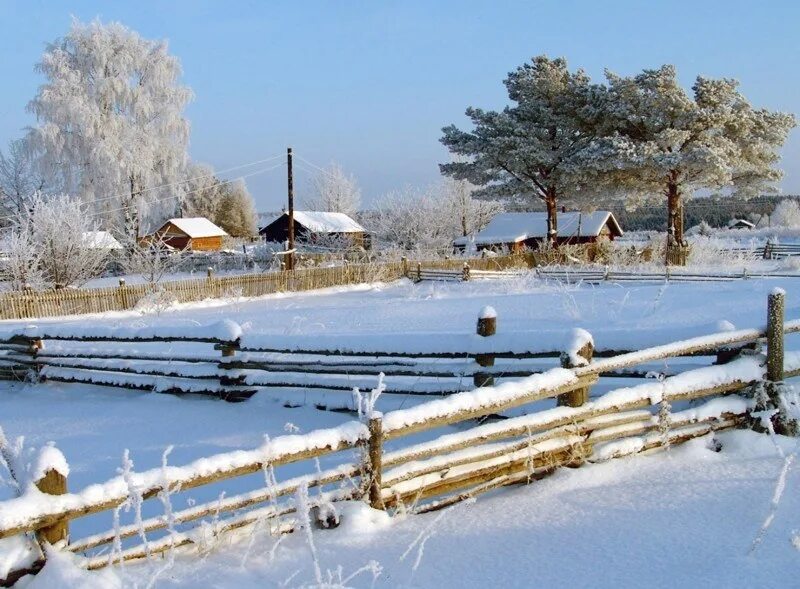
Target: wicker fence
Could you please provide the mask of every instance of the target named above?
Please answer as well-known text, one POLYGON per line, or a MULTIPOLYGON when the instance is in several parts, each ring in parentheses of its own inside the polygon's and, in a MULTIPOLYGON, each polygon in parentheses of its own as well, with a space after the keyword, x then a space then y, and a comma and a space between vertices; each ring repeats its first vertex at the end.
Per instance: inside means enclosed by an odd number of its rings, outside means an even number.
MULTIPOLYGON (((163 553, 213 538, 231 530, 257 526, 279 535, 293 530, 302 521, 297 509, 311 509, 322 527, 337 526, 336 501, 362 499, 378 510, 396 506, 415 513, 435 510, 505 485, 531 483, 564 466, 576 466, 669 446, 713 432, 753 424, 752 411, 780 407, 777 382, 800 373, 800 353, 784 353, 784 333, 800 333, 800 321, 783 322, 784 294, 776 291, 769 296, 767 328, 723 332, 596 360, 589 339, 577 349, 574 342, 562 356, 562 367, 495 388, 484 387, 382 414, 367 409, 363 420, 351 421, 332 429, 274 438, 260 448, 211 456, 183 466, 124 474, 98 485, 67 492, 67 477, 56 469, 47 470, 35 484, 50 500, 27 494, 0 503, 0 538, 33 533, 41 546, 50 544, 83 556, 86 568, 93 569, 163 553), (599 374, 652 361, 727 350, 726 365, 703 367, 669 378, 591 397, 589 393, 599 374), (70 536, 71 521, 81 518, 119 515, 120 505, 162 504, 169 514, 154 515, 81 538, 70 536), (169 496, 248 475, 261 475, 254 490, 172 511, 169 496), (547 399, 557 399, 559 406, 499 419, 498 414, 547 399), (308 474, 278 482, 272 469, 292 463, 305 464, 308 474), (421 438, 418 434, 461 423, 460 429, 421 438), (338 455, 333 467, 321 470, 319 459, 327 461, 338 455), (752 345, 766 340, 766 354, 757 353, 752 345), (404 445, 397 442, 414 434, 414 440, 404 445), (318 488, 311 499, 305 489, 318 488)), ((22 575, 41 569, 43 559, 25 571, 15 571, 0 584, 11 584, 22 575)), ((142 341, 172 341, 175 336, 150 333, 142 341)), ((490 341, 492 316, 481 316, 483 332, 490 341)), ((25 346, 24 337, 11 340, 8 345, 25 346)), ((213 342, 218 337, 211 335, 193 341, 213 342)), ((107 341, 108 337, 94 336, 91 341, 107 341)))
MULTIPOLYGON (((128 310, 134 308, 147 297, 164 294, 172 301, 183 303, 213 298, 261 296, 281 292, 293 292, 375 281, 392 281, 408 274, 409 268, 415 268, 418 262, 405 260, 367 264, 347 264, 329 267, 317 267, 287 271, 217 277, 210 273, 206 278, 145 284, 128 285, 121 281, 118 287, 83 289, 62 289, 42 292, 26 291, 0 294, 0 319, 22 319, 128 310)), ((478 270, 495 270, 533 265, 532 256, 510 255, 466 260, 462 258, 420 261, 425 267, 436 268, 461 269, 465 261, 478 270)))

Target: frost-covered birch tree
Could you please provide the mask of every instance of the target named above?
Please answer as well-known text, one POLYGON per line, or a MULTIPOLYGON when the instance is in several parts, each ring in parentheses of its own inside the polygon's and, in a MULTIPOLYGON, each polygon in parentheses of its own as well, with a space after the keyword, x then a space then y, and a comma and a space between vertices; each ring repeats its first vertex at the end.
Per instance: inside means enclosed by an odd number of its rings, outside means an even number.
POLYGON ((452 178, 445 178, 437 188, 441 191, 444 206, 451 221, 453 237, 458 236, 466 236, 480 230, 488 224, 492 217, 503 210, 503 206, 501 202, 493 200, 479 199, 474 196, 477 187, 465 180, 459 180, 452 178))
POLYGON ((358 213, 361 202, 361 192, 356 179, 353 175, 347 175, 338 163, 332 162, 327 168, 316 175, 313 182, 313 195, 304 202, 305 206, 310 210, 343 213, 353 217, 358 213))
POLYGON ((108 250, 98 247, 92 233, 97 227, 83 204, 67 195, 47 196, 37 192, 33 197, 29 207, 15 214, 8 241, 10 262, 6 267, 6 278, 15 289, 27 285, 34 287, 54 287, 79 286, 100 273, 104 267, 109 255, 108 250))
POLYGON ((548 237, 554 244, 557 233, 557 202, 563 196, 580 197, 583 170, 593 162, 583 158, 583 151, 592 141, 602 96, 581 69, 571 73, 565 60, 539 56, 509 74, 504 82, 512 104, 501 111, 490 111, 469 107, 466 112, 473 125, 472 131, 463 131, 452 125, 444 128, 441 142, 461 160, 439 165, 443 174, 481 186, 477 194, 486 197, 502 197, 524 201, 539 199, 544 202, 548 215, 548 237))
POLYGON ((6 152, 0 151, 0 214, 7 215, 17 214, 29 207, 36 192, 42 190, 45 184, 43 177, 38 172, 34 164, 34 160, 25 140, 18 139, 10 141, 6 152))
POLYGON ((739 83, 734 80, 697 77, 691 95, 678 83, 674 66, 666 65, 631 77, 621 77, 607 71, 607 98, 604 102, 604 138, 594 143, 591 155, 605 183, 615 189, 645 196, 661 195, 667 203, 669 243, 676 246, 684 245, 683 202, 699 189, 729 189, 730 193, 747 196, 774 190, 773 183, 781 178, 782 172, 775 167, 779 159, 778 150, 795 124, 794 115, 753 108, 737 89, 739 83))
POLYGON ((48 45, 37 69, 46 79, 28 108, 37 118, 37 125, 29 130, 28 141, 38 154, 39 169, 58 178, 62 191, 80 197, 106 225, 128 235, 137 235, 144 216, 163 216, 164 210, 175 210, 179 185, 156 189, 185 179, 189 125, 182 112, 192 97, 190 89, 179 82, 181 71, 178 59, 169 54, 166 42, 146 40, 120 23, 103 24, 98 19, 87 24, 74 19, 66 36, 48 45))

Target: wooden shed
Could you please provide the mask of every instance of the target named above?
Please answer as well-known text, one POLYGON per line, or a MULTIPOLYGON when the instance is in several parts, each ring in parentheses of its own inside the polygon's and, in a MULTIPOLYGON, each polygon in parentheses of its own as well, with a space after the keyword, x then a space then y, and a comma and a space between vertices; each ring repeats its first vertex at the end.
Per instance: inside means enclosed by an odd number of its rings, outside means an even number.
POLYGON ((147 241, 154 238, 162 240, 167 245, 178 250, 199 251, 218 251, 222 249, 223 237, 229 236, 226 232, 206 218, 201 217, 193 218, 176 218, 170 219, 150 236, 146 236, 142 241, 147 241))
MULTIPOLYGON (((453 241, 454 248, 462 250, 473 244, 479 250, 487 249, 492 250, 506 249, 512 252, 538 248, 547 238, 547 212, 528 212, 526 213, 502 213, 495 216, 484 229, 473 235, 459 238, 453 241)), ((612 241, 623 234, 620 226, 613 214, 609 211, 596 211, 589 213, 574 211, 558 212, 557 219, 557 240, 559 244, 576 244, 595 243, 603 241, 612 241)))
MULTIPOLYGON (((296 241, 311 245, 327 239, 340 239, 351 246, 369 249, 370 245, 369 235, 361 225, 344 213, 315 211, 294 211, 294 232, 296 241)), ((288 238, 288 213, 284 212, 260 229, 259 233, 265 241, 284 243, 288 238)))

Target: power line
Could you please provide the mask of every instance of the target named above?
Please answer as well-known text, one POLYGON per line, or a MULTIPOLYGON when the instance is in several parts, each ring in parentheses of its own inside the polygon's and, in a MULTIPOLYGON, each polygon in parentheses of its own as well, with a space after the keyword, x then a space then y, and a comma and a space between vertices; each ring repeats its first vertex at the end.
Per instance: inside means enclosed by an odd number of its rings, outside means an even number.
MULTIPOLYGON (((137 193, 140 197, 144 193, 164 188, 175 186, 202 179, 215 177, 218 175, 242 169, 274 160, 285 156, 285 154, 280 154, 252 162, 231 167, 226 169, 214 171, 208 174, 186 178, 187 179, 159 185, 143 189, 137 193)), ((130 196, 130 192, 120 193, 120 194, 93 199, 91 203, 97 203, 120 198, 130 196)), ((0 220, 7 220, 12 217, 0 217, 0 220)))
MULTIPOLYGON (((282 162, 271 167, 244 174, 235 178, 218 182, 218 185, 225 185, 253 176, 264 173, 283 167, 284 163, 282 162)), ((87 213, 87 216, 91 218, 114 212, 123 211, 128 207, 116 207, 118 208, 107 209, 100 211, 96 211, 92 213, 87 213)), ((157 199, 146 201, 146 204, 153 204, 173 199, 174 195, 171 195, 157 199)), ((185 195, 194 194, 208 189, 205 187, 182 193, 185 195)), ((1 217, 0 220, 14 220, 13 216, 1 217)))

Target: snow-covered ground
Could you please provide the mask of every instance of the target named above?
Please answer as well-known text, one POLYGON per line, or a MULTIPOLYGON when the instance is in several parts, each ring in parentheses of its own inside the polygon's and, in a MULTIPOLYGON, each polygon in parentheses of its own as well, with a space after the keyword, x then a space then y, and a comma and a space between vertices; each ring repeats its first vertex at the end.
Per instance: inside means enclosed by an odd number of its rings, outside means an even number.
MULTIPOLYGON (((724 586, 794 586, 800 563, 800 555, 791 544, 792 530, 800 527, 800 503, 795 472, 790 471, 779 513, 762 546, 753 555, 747 552, 767 512, 781 461, 768 438, 745 432, 723 434, 723 452, 710 452, 702 439, 659 456, 631 458, 575 470, 565 470, 530 487, 504 490, 441 515, 383 518, 351 506, 340 530, 314 533, 323 571, 342 565, 344 577, 375 559, 384 569, 375 586, 397 587, 574 586, 661 586, 713 584, 724 586), (432 532, 415 572, 419 543, 403 559, 399 558, 418 535, 432 532)), ((766 295, 777 285, 787 290, 787 319, 800 318, 800 280, 793 278, 715 283, 570 286, 524 278, 494 282, 370 285, 247 300, 183 305, 159 314, 121 313, 42 320, 40 326, 58 323, 60 328, 177 326, 188 328, 227 319, 240 323, 246 336, 274 338, 276 344, 300 337, 308 341, 406 333, 414 342, 446 333, 474 334, 476 318, 487 304, 498 310, 498 333, 527 331, 533 343, 562 349, 573 326, 590 330, 599 349, 639 348, 731 328, 762 327, 766 320, 766 295)), ((55 441, 70 462, 70 488, 74 490, 115 476, 124 450, 130 448, 136 471, 159 466, 164 448, 174 445, 169 462, 178 465, 218 452, 259 447, 264 436, 333 426, 352 419, 350 415, 301 407, 290 410, 263 393, 240 405, 191 396, 180 398, 99 387, 55 384, 31 385, 0 383, 0 423, 9 438, 23 435, 30 446, 55 441)), ((249 539, 227 539, 202 559, 183 557, 155 583, 159 587, 276 587, 299 571, 285 586, 313 585, 316 577, 304 538, 298 534, 284 540, 271 557, 270 540, 258 537, 249 549, 249 539)), ((30 587, 86 587, 147 586, 147 578, 164 563, 128 565, 125 572, 80 574, 56 559, 30 587)), ((259 482, 244 476, 213 488, 195 489, 188 500, 213 500, 223 488, 229 496, 259 482)), ((109 528, 109 516, 75 521, 73 532, 79 536, 109 528)), ((371 587, 372 575, 368 571, 352 579, 350 586, 371 587)), ((32 322, 0 322, 0 332, 18 331, 32 322)), ((278 471, 279 481, 297 473, 293 464, 278 471)), ((790 336, 786 349, 800 349, 800 342, 790 336)), ((0 498, 8 497, 11 489, 0 487, 0 498)))
MULTIPOLYGON (((299 533, 287 537, 278 545, 263 533, 251 543, 249 536, 229 537, 204 555, 177 556, 173 567, 160 558, 149 564, 128 565, 124 570, 81 573, 64 557, 54 560, 27 588, 32 589, 148 586, 183 588, 241 588, 335 586, 364 587, 510 588, 539 587, 603 588, 670 587, 795 587, 800 566, 800 553, 795 546, 800 519, 800 477, 796 470, 790 471, 776 517, 755 551, 752 545, 770 509, 770 502, 783 461, 767 437, 749 432, 719 434, 723 450, 712 452, 707 439, 699 439, 657 455, 628 458, 574 470, 566 469, 527 487, 508 488, 440 513, 390 518, 358 505, 342 507, 343 526, 333 531, 315 531, 312 536, 322 579, 345 579, 367 567, 343 585, 319 585, 307 538, 299 533)), ((797 448, 794 440, 782 439, 780 444, 788 451, 797 448)))

